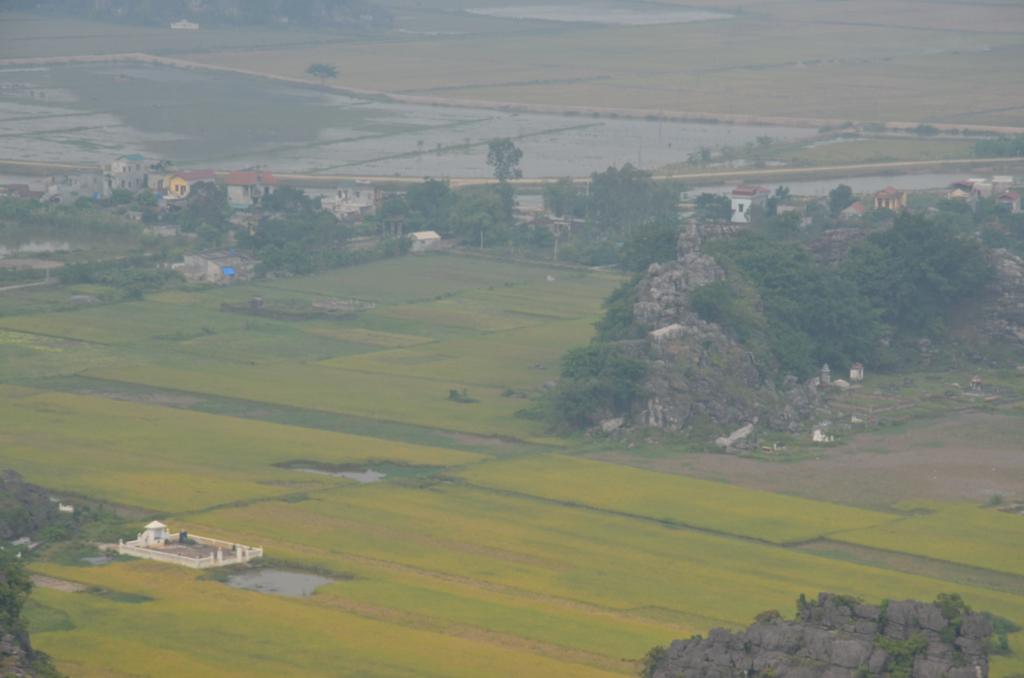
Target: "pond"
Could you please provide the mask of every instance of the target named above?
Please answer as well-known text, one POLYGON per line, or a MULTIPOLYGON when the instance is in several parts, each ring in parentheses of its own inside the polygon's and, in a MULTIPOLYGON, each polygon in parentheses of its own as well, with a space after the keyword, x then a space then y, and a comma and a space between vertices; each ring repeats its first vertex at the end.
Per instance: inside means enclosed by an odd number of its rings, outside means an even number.
POLYGON ((409 465, 386 462, 373 462, 361 465, 357 464, 333 464, 309 461, 292 461, 278 464, 277 467, 308 473, 341 477, 363 484, 369 484, 379 482, 389 477, 424 477, 432 475, 440 471, 442 467, 409 465))
POLYGON ((309 597, 320 587, 336 580, 319 575, 270 569, 258 569, 231 575, 226 582, 230 587, 289 597, 309 597))
POLYGON ((653 3, 638 4, 634 3, 597 2, 584 4, 580 3, 574 4, 564 3, 508 6, 502 7, 470 8, 465 11, 473 14, 501 18, 524 20, 539 20, 557 22, 590 23, 619 26, 643 26, 716 20, 731 18, 730 14, 713 11, 670 7, 653 3))

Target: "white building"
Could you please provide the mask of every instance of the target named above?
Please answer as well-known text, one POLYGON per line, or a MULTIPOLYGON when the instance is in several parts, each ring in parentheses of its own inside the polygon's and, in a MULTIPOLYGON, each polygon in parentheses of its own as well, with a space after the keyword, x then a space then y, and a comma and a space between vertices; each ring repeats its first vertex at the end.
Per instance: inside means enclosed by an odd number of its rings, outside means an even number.
POLYGON ((170 24, 170 28, 173 30, 181 30, 196 31, 200 29, 200 24, 183 19, 181 20, 170 24))
POLYGON ((223 284, 251 278, 255 269, 256 261, 232 250, 214 250, 195 254, 185 255, 183 263, 173 265, 175 270, 179 270, 188 282, 199 282, 223 284))
POLYGON ((339 187, 332 193, 321 198, 321 205, 323 209, 330 212, 339 218, 353 218, 371 215, 376 213, 382 199, 382 192, 368 183, 347 187, 339 187))
POLYGON ((731 195, 732 223, 751 224, 764 215, 766 206, 771 193, 767 188, 760 186, 741 185, 734 189, 731 195))
POLYGON ((147 167, 143 155, 133 154, 120 157, 111 163, 105 170, 105 176, 110 190, 125 190, 133 192, 140 191, 147 187, 147 167))
POLYGON ((263 197, 274 192, 277 185, 277 180, 270 172, 250 171, 238 171, 229 173, 225 180, 227 186, 228 202, 233 209, 246 209, 258 206, 263 197))
POLYGON ((171 533, 165 524, 154 520, 146 526, 136 539, 129 541, 119 540, 118 545, 109 547, 121 555, 175 564, 195 569, 201 569, 246 563, 264 556, 263 547, 255 547, 199 536, 182 531, 178 533, 171 533))
POLYGON ((102 200, 110 197, 110 190, 104 174, 97 171, 58 175, 50 177, 46 180, 44 195, 39 199, 44 202, 59 204, 72 203, 81 198, 96 200, 102 200))
POLYGON ((409 238, 411 242, 411 250, 413 253, 427 251, 436 248, 440 243, 442 239, 440 235, 434 231, 421 231, 409 234, 409 238))
POLYGON ((851 366, 849 375, 851 383, 859 383, 864 381, 864 366, 861 362, 856 362, 851 366))

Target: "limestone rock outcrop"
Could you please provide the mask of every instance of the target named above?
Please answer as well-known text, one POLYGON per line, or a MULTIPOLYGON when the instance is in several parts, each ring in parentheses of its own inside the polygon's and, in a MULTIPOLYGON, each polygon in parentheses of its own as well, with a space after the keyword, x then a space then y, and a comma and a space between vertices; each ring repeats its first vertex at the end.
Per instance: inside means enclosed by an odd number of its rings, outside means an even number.
POLYGON ((648 673, 651 678, 732 678, 766 676, 777 678, 857 678, 888 675, 898 669, 909 670, 909 678, 986 678, 988 674, 988 643, 994 629, 986 616, 965 612, 950 620, 940 605, 913 601, 891 602, 883 606, 867 605, 846 597, 822 592, 817 600, 804 605, 794 621, 785 621, 776 613, 763 613, 747 630, 736 633, 723 629, 713 629, 708 637, 674 641, 667 649, 652 653, 648 673))
POLYGON ((983 320, 983 330, 988 337, 1024 347, 1024 259, 1005 249, 994 249, 989 252, 988 259, 995 272, 995 276, 991 286, 992 298, 985 308, 985 316, 983 320))
POLYGON ((701 250, 704 239, 724 234, 710 233, 692 224, 679 236, 677 261, 652 265, 638 285, 633 311, 634 323, 648 331, 646 342, 632 350, 645 356, 650 366, 645 388, 649 396, 632 420, 639 425, 672 431, 681 431, 696 425, 708 425, 726 433, 755 422, 779 430, 796 430, 821 407, 821 402, 816 390, 792 379, 779 389, 767 376, 767 366, 759 366, 752 354, 718 325, 701 319, 691 305, 691 293, 703 286, 726 280, 726 273, 714 258, 701 250))

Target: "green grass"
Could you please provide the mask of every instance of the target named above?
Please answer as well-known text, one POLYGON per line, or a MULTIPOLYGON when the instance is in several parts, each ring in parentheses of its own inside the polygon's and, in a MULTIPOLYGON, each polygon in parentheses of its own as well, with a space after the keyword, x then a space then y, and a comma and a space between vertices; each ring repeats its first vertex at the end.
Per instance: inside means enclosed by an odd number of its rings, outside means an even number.
POLYGON ((857 526, 871 527, 890 522, 896 517, 887 514, 735 487, 725 484, 622 467, 607 463, 554 455, 545 455, 486 464, 464 470, 458 475, 474 485, 525 494, 554 501, 645 517, 650 519, 780 543, 805 541, 857 526))
POLYGON ((1024 576, 1024 549, 1009 546, 1024 543, 1024 523, 1019 516, 967 504, 941 505, 927 505, 931 511, 924 515, 917 515, 867 529, 848 532, 832 536, 835 540, 915 555, 1024 576))
MULTIPOLYGON (((0 390, 0 463, 47 487, 161 515, 174 528, 264 546, 274 566, 337 573, 340 579, 306 600, 235 590, 186 570, 134 560, 83 568, 76 558, 33 561, 39 572, 83 583, 94 593, 34 592, 30 616, 39 626, 32 640, 73 676, 441 676, 635 676, 638 659, 652 646, 720 626, 740 627, 766 608, 789 612, 797 595, 828 590, 867 598, 928 598, 956 589, 976 608, 1024 621, 1024 596, 977 578, 943 578, 943 567, 915 573, 914 558, 937 558, 1016 573, 1016 527, 971 507, 941 507, 935 517, 869 511, 553 454, 552 449, 578 450, 579 441, 550 438, 538 424, 515 416, 526 401, 502 396, 506 388, 529 390, 556 376, 562 352, 589 339, 602 301, 619 277, 440 255, 382 262, 314 276, 207 290, 179 289, 136 302, 59 312, 30 300, 0 321, 0 390), (221 312, 220 305, 257 295, 273 299, 366 298, 379 306, 355 317, 287 322, 221 312), (274 466, 296 459, 325 464, 438 466, 436 475, 402 474, 373 486, 274 466), (898 549, 915 557, 867 564, 785 546, 825 536, 898 549), (450 388, 465 388, 479 402, 464 404, 448 400, 450 388), (543 443, 553 448, 482 437, 496 435, 543 443)), ((1024 669, 1020 634, 1010 637, 1017 655, 993 661, 994 677, 1024 669)))
POLYGON ((30 480, 55 489, 99 497, 112 502, 139 506, 162 512, 178 512, 241 501, 248 501, 319 489, 348 481, 276 468, 273 464, 299 459, 332 463, 355 463, 378 460, 400 463, 447 466, 475 461, 481 457, 473 453, 411 445, 395 442, 140 404, 120 402, 98 397, 46 393, 0 386, 0 438, 5 463, 18 469, 30 480))

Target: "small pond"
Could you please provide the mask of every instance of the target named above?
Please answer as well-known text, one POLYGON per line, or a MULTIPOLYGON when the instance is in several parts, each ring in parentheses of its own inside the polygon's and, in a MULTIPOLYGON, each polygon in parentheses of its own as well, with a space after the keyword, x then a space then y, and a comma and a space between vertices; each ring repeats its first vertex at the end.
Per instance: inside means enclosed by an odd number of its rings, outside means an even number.
POLYGON ((271 569, 261 569, 248 571, 230 576, 227 581, 227 585, 236 588, 289 597, 309 597, 320 587, 336 581, 330 578, 313 574, 293 572, 271 569))
POLYGON ((422 477, 432 475, 443 469, 439 467, 429 466, 402 465, 390 462, 372 462, 363 465, 351 464, 332 464, 310 461, 293 461, 278 464, 279 467, 302 472, 341 477, 364 484, 379 482, 389 477, 422 477))

